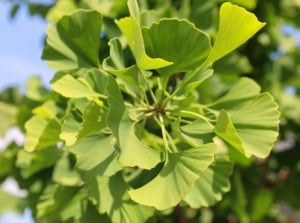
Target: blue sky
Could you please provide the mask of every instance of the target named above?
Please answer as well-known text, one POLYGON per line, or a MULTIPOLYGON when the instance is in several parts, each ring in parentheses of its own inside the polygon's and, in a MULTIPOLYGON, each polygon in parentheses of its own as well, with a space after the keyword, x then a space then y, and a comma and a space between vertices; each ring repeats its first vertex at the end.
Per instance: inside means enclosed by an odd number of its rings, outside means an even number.
POLYGON ((21 10, 12 21, 9 17, 9 4, 0 1, 0 79, 0 90, 11 85, 16 85, 24 86, 25 83, 29 75, 37 75, 41 77, 44 83, 48 83, 54 72, 48 68, 45 62, 40 59, 45 32, 47 25, 45 21, 38 17, 29 17, 25 8, 21 8, 21 10))
MULTIPOLYGON (((45 84, 48 84, 54 72, 48 68, 45 62, 40 59, 43 45, 43 39, 45 36, 45 31, 47 27, 47 23, 39 17, 29 17, 26 12, 25 8, 21 8, 15 19, 11 20, 9 17, 9 5, 0 0, 0 91, 9 86, 17 85, 24 88, 26 81, 30 75, 39 75, 45 84)), ((17 216, 11 212, 0 217, 0 223, 32 223, 32 221, 29 210, 26 210, 23 216, 17 216)), ((12 182, 6 182, 6 189, 12 191, 17 186, 12 182)), ((0 143, 4 140, 0 139, 0 143)))

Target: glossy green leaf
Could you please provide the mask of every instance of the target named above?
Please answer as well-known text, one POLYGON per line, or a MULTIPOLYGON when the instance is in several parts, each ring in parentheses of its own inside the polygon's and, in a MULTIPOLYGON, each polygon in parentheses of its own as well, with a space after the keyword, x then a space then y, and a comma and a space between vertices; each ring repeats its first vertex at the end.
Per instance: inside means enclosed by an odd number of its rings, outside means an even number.
POLYGON ((97 177, 87 183, 89 194, 92 200, 97 206, 100 213, 107 213, 113 222, 127 223, 136 222, 144 222, 153 214, 154 210, 151 208, 147 207, 137 204, 130 200, 127 191, 127 186, 124 181, 121 174, 117 174, 111 177, 97 177))
POLYGON ((137 137, 135 133, 135 127, 137 123, 131 121, 127 114, 125 113, 120 124, 119 130, 120 142, 120 154, 119 159, 120 163, 124 166, 128 166, 133 167, 137 166, 143 169, 151 169, 155 167, 158 163, 162 161, 162 154, 158 151, 146 145, 140 141, 137 137))
POLYGON ((144 41, 143 38, 142 34, 141 29, 136 19, 132 17, 126 17, 116 21, 116 23, 126 38, 126 39, 131 50, 136 60, 137 65, 139 68, 147 70, 156 69, 170 65, 173 62, 169 62, 165 60, 158 58, 152 58, 147 55, 145 51, 144 41))
POLYGON ((179 203, 191 189, 196 180, 199 178, 201 173, 206 170, 213 161, 216 150, 215 144, 204 144, 204 145, 181 152, 168 154, 166 162, 160 173, 151 181, 142 187, 129 191, 129 194, 132 199, 137 202, 144 205, 153 206, 157 209, 162 210, 172 207, 179 203))
POLYGON ((178 72, 190 70, 200 66, 206 59, 211 49, 209 38, 207 34, 196 28, 193 24, 186 20, 172 19, 163 19, 158 22, 160 23, 155 23, 149 28, 144 28, 143 33, 145 41, 145 47, 150 56, 162 58, 168 61, 173 61, 172 65, 159 69, 160 74, 163 75, 169 76, 178 72))
POLYGON ((26 122, 25 126, 27 137, 25 138, 25 142, 24 149, 29 152, 47 147, 56 144, 59 140, 60 129, 61 127, 60 123, 55 119, 48 120, 42 117, 38 116, 34 116, 26 122))
POLYGON ((270 152, 278 136, 279 120, 279 113, 278 108, 271 95, 264 93, 255 98, 239 109, 226 112, 225 111, 221 111, 216 124, 215 129, 216 134, 248 157, 254 155, 261 158, 265 158, 270 152))
POLYGON ((110 176, 114 174, 121 169, 121 167, 117 160, 117 155, 116 150, 114 146, 114 141, 113 137, 109 136, 93 135, 95 136, 90 136, 80 140, 74 145, 66 148, 70 152, 75 154, 77 160, 76 167, 79 171, 84 177, 86 179, 94 178, 97 176, 110 176))
POLYGON ((231 162, 224 158, 217 158, 213 164, 206 170, 201 174, 199 179, 195 183, 192 189, 187 195, 184 200, 193 208, 199 208, 205 206, 210 206, 215 204, 216 202, 221 200, 224 193, 228 192, 230 189, 230 182, 229 178, 232 172, 233 167, 231 162))
POLYGON ((42 57, 48 64, 51 68, 59 70, 71 70, 79 68, 99 67, 98 56, 98 51, 100 44, 100 34, 102 23, 102 17, 97 11, 83 10, 78 10, 69 16, 64 16, 56 23, 50 24, 47 30, 47 42, 43 52, 42 57))
POLYGON ((266 23, 259 22, 254 14, 247 11, 243 8, 232 4, 228 2, 223 3, 220 9, 219 22, 219 26, 214 45, 205 63, 209 65, 217 60, 223 57, 244 43, 263 27, 266 23))

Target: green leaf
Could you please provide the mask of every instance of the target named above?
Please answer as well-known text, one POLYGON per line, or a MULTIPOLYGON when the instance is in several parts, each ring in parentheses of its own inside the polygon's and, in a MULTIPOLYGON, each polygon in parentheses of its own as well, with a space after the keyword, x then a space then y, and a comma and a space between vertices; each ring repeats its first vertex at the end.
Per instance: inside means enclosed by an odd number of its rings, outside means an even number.
POLYGON ((151 208, 147 207, 137 204, 130 200, 127 191, 127 186, 124 181, 121 174, 117 174, 111 177, 97 177, 88 182, 87 184, 89 195, 97 206, 100 213, 107 213, 111 219, 112 222, 128 223, 135 222, 145 222, 153 213, 155 211, 151 208))
POLYGON ((17 113, 17 107, 8 104, 0 101, 0 123, 1 121, 0 130, 0 136, 6 132, 9 127, 13 124, 14 118, 14 117, 17 113))
POLYGON ((162 19, 157 23, 153 23, 151 27, 143 29, 146 50, 150 56, 162 58, 168 61, 173 61, 172 65, 159 69, 159 73, 164 76, 169 76, 178 72, 191 70, 201 65, 207 57, 211 49, 209 38, 207 34, 196 28, 193 24, 186 20, 172 19, 162 19))
POLYGON ((136 19, 132 17, 126 17, 116 21, 116 23, 121 31, 124 35, 133 54, 135 58, 137 65, 139 68, 147 70, 156 69, 170 65, 173 62, 169 62, 165 60, 158 58, 152 58, 147 55, 145 51, 144 42, 142 34, 141 29, 136 19))
POLYGON ((57 162, 54 168, 54 169, 52 177, 53 181, 61 185, 68 186, 74 186, 78 185, 81 181, 80 177, 79 176, 74 167, 74 163, 71 158, 67 153, 64 153, 61 157, 57 162))
POLYGON ((51 85, 52 89, 65 97, 72 98, 89 98, 98 97, 101 95, 100 94, 94 91, 91 86, 88 85, 84 80, 84 78, 80 78, 76 79, 72 75, 68 74, 66 75, 61 76, 61 77, 57 76, 51 81, 51 85))
POLYGON ((253 200, 251 206, 251 210, 250 217, 252 222, 259 222, 268 212, 271 207, 274 203, 274 195, 272 190, 264 189, 259 189, 253 198, 253 200))
POLYGON ((121 167, 117 160, 117 155, 116 150, 114 146, 114 141, 113 137, 109 136, 93 135, 95 136, 90 136, 80 140, 74 145, 66 148, 70 152, 75 154, 77 160, 76 167, 79 171, 84 177, 86 179, 94 178, 97 176, 110 176, 114 174, 121 169, 121 167))
POLYGON ((52 119, 56 117, 56 116, 60 111, 58 107, 56 106, 55 101, 54 101, 50 100, 52 101, 47 101, 41 105, 33 109, 32 112, 35 115, 46 118, 47 119, 52 119))
POLYGON ((61 132, 60 137, 60 138, 64 140, 67 146, 73 145, 76 141, 86 136, 96 132, 106 127, 107 122, 106 118, 106 114, 103 109, 99 107, 99 106, 96 102, 92 101, 91 101, 87 103, 85 108, 81 117, 82 121, 80 123, 77 119, 75 115, 76 111, 70 113, 64 121, 61 132))
POLYGON ((206 170, 213 161, 216 150, 216 145, 211 143, 177 153, 169 153, 165 164, 160 173, 151 181, 145 185, 137 189, 131 190, 128 192, 132 200, 144 205, 153 206, 160 211, 174 206, 182 200, 191 189, 196 180, 199 178, 201 173, 206 170))
POLYGON ((220 11, 219 20, 219 26, 214 45, 205 63, 209 65, 217 60, 223 57, 234 50, 245 42, 263 27, 266 23, 259 22, 254 14, 247 11, 243 8, 232 4, 228 2, 222 4, 220 11))
POLYGON ((112 131, 114 136, 118 138, 119 132, 119 125, 121 121, 123 114, 125 110, 125 107, 122 94, 121 93, 118 85, 115 80, 112 76, 108 76, 106 87, 107 95, 107 101, 109 105, 109 108, 107 120, 108 125, 112 131))
POLYGON ((60 129, 61 127, 59 122, 55 119, 48 120, 42 117, 38 116, 34 116, 26 122, 25 126, 27 137, 25 138, 25 142, 24 149, 29 152, 47 147, 48 146, 56 144, 59 140, 60 129))
POLYGON ((267 93, 261 94, 239 109, 226 112, 225 111, 221 111, 216 124, 215 129, 216 134, 242 153, 249 158, 252 155, 262 158, 268 156, 278 136, 279 120, 280 113, 279 113, 277 105, 274 101, 272 96, 267 93))
POLYGON ((160 152, 142 143, 137 137, 135 133, 135 127, 137 123, 130 120, 127 113, 125 113, 120 124, 119 131, 120 149, 120 153, 119 160, 122 165, 132 167, 138 166, 139 168, 146 169, 151 169, 155 167, 158 163, 162 161, 161 154, 160 152))
POLYGON ((66 0, 59 0, 53 5, 55 6, 51 7, 46 16, 46 18, 47 20, 56 21, 62 17, 62 16, 71 14, 71 13, 77 9, 77 6, 74 0, 64 1, 66 0))
POLYGON ((97 11, 83 10, 78 10, 69 16, 64 16, 56 23, 50 24, 47 30, 47 42, 43 52, 42 57, 48 64, 52 68, 58 70, 71 70, 79 68, 99 67, 98 54, 100 43, 100 34, 102 23, 102 17, 97 11))
POLYGON ((187 195, 184 200, 193 208, 199 208, 203 206, 210 206, 215 204, 216 202, 221 200, 224 193, 228 192, 230 189, 230 182, 229 178, 232 172, 233 167, 231 162, 224 158, 217 158, 213 164, 206 170, 201 174, 199 179, 195 183, 191 191, 187 195))
POLYGON ((50 147, 32 152, 28 152, 24 150, 20 150, 18 153, 16 162, 16 166, 20 168, 21 174, 24 178, 27 178, 40 171, 49 167, 53 166, 58 160, 60 156, 60 153, 58 149, 54 147, 50 147))
POLYGON ((26 202, 25 199, 18 197, 10 193, 0 190, 0 199, 2 202, 0 202, 0 215, 9 212, 13 211, 16 213, 21 214, 24 210, 26 206, 26 202), (3 202, 4 200, 6 202, 3 202))
POLYGON ((251 100, 259 95, 261 89, 259 85, 254 81, 253 80, 248 78, 243 77, 238 80, 238 82, 230 89, 231 90, 222 97, 213 103, 209 105, 211 107, 215 109, 220 109, 233 110, 233 108, 237 110, 241 107, 246 103, 248 103, 250 99, 251 100))
POLYGON ((49 184, 46 188, 43 193, 40 197, 39 203, 37 205, 37 222, 74 222, 78 221, 81 217, 82 212, 81 201, 87 197, 87 191, 79 187, 68 187, 49 184))

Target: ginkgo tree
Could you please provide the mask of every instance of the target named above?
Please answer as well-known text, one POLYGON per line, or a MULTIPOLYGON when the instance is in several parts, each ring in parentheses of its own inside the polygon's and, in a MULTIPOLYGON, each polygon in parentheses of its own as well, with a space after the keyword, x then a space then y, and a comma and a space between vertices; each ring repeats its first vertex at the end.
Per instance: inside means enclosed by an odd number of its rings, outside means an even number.
MULTIPOLYGON (((160 222, 160 217, 184 207, 199 208, 213 205, 222 199, 223 194, 230 190, 230 178, 235 162, 247 161, 254 157, 265 158, 269 155, 278 136, 279 113, 277 104, 269 93, 262 92, 257 82, 242 76, 222 96, 212 99, 200 90, 209 85, 208 80, 214 76, 213 64, 243 44, 266 24, 257 20, 255 15, 236 5, 225 3, 220 6, 218 30, 213 38, 206 32, 198 28, 187 19, 171 18, 160 18, 149 11, 140 11, 136 0, 128 0, 129 16, 114 20, 119 34, 108 40, 109 54, 101 51, 101 37, 108 29, 102 15, 97 8, 79 9, 60 17, 48 26, 46 42, 42 57, 50 67, 57 71, 51 82, 51 92, 43 92, 35 79, 31 81, 31 90, 26 94, 36 101, 27 107, 27 119, 19 122, 24 124, 26 137, 23 150, 10 149, 5 160, 16 164, 21 170, 16 177, 29 192, 28 198, 21 201, 23 206, 31 206, 36 222, 160 222), (16 161, 11 161, 8 157, 15 157, 16 161)), ((21 107, 14 114, 24 112, 21 107)))

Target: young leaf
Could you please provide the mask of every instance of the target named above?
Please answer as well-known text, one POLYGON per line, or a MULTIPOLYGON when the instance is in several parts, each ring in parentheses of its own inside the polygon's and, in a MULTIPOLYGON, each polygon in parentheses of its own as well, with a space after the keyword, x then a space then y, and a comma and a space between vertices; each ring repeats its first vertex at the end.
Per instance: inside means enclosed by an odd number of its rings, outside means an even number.
POLYGON ((127 114, 124 114, 119 128, 120 152, 119 160, 123 166, 128 166, 133 167, 137 166, 143 169, 151 169, 155 167, 158 163, 162 161, 161 156, 161 152, 153 149, 142 143, 137 137, 135 133, 135 127, 136 123, 130 120, 127 114))
POLYGON ((196 28, 193 24, 186 20, 172 19, 163 19, 158 22, 160 23, 155 23, 149 28, 144 28, 143 33, 145 41, 145 46, 148 53, 153 57, 158 57, 173 62, 173 64, 169 66, 161 68, 158 70, 161 75, 169 76, 177 72, 185 71, 193 69, 201 65, 205 61, 211 49, 209 38, 207 34, 196 28))
POLYGON ((56 144, 59 140, 60 129, 61 127, 59 122, 55 119, 48 120, 42 117, 38 116, 34 116, 26 122, 25 127, 27 136, 25 140, 25 142, 24 149, 29 152, 43 148, 47 147, 48 146, 56 144))
POLYGON ((165 164, 160 173, 151 181, 142 187, 129 191, 129 194, 132 200, 144 205, 153 206, 160 211, 174 206, 182 200, 191 189, 193 185, 203 171, 205 171, 213 161, 216 150, 216 145, 211 143, 177 153, 169 153, 165 164))
POLYGON ((196 181, 190 192, 187 195, 184 200, 193 208, 199 208, 205 206, 205 207, 213 205, 218 201, 222 199, 223 194, 230 190, 230 182, 229 178, 232 172, 233 167, 231 162, 224 158, 217 158, 214 163, 210 166, 204 172, 200 174, 200 178, 196 181))
POLYGON ((47 42, 43 52, 42 57, 48 64, 52 68, 58 70, 73 70, 79 68, 99 67, 98 56, 98 52, 100 44, 100 34, 102 23, 102 17, 97 11, 85 10, 78 10, 69 16, 64 16, 56 23, 50 24, 47 30, 47 42))
POLYGON ((142 34, 141 29, 136 19, 132 17, 126 17, 116 21, 116 23, 126 38, 129 46, 136 60, 137 65, 139 68, 147 70, 156 69, 170 65, 173 62, 169 62, 165 60, 158 58, 152 58, 147 55, 145 51, 144 42, 142 34))
POLYGON ((243 8, 232 4, 228 2, 222 4, 220 11, 219 20, 219 26, 214 45, 206 61, 206 64, 209 65, 228 54, 241 45, 245 42, 257 32, 265 25, 265 23, 259 22, 254 14, 247 11, 243 8))

